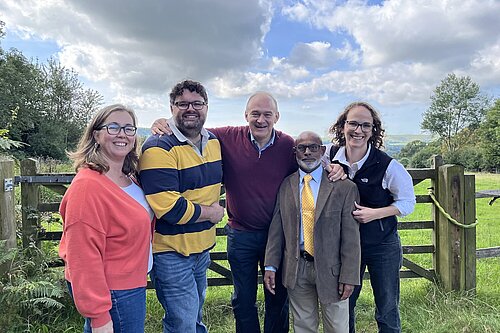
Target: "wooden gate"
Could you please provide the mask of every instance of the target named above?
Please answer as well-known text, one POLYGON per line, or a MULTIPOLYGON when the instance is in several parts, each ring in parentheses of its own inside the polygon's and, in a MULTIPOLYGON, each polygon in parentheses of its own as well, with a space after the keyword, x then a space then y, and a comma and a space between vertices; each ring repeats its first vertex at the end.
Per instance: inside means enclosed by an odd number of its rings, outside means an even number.
MULTIPOLYGON (((432 230, 432 239, 429 244, 413 245, 403 245, 403 267, 401 271, 401 278, 423 278, 438 282, 447 290, 470 290, 475 288, 476 266, 476 238, 475 228, 464 228, 452 223, 446 216, 433 205, 431 220, 398 222, 398 229, 407 231, 427 229, 432 230), (432 254, 433 260, 432 267, 424 267, 409 259, 414 254, 425 254, 432 254)), ((21 162, 21 175, 14 177, 14 183, 21 185, 22 223, 23 229, 22 234, 24 246, 34 241, 39 247, 41 241, 51 241, 60 240, 62 232, 46 232, 40 225, 40 213, 49 212, 57 212, 60 202, 44 202, 40 200, 39 187, 43 186, 63 195, 75 174, 39 174, 36 160, 28 159, 21 162)), ((464 175, 463 167, 455 165, 442 165, 442 159, 437 155, 433 162, 433 167, 425 169, 408 169, 415 185, 427 179, 431 180, 431 191, 445 212, 462 225, 474 224, 475 218, 474 176, 464 175)), ((227 261, 227 253, 212 251, 210 255, 212 260, 210 270, 218 274, 214 277, 209 277, 209 286, 232 285, 231 271, 219 262, 227 261)), ((433 203, 431 194, 417 195, 417 204, 433 203)), ((224 228, 217 228, 217 237, 225 237, 224 228)), ((62 260, 54 261, 54 266, 63 265, 62 260)), ((365 278, 369 278, 367 272, 365 278)))

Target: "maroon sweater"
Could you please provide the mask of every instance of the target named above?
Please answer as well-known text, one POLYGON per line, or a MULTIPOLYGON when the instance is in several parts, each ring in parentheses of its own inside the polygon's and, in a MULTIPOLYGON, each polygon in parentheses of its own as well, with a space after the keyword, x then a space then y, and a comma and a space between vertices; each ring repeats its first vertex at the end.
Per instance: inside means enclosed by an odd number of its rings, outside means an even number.
POLYGON ((271 222, 277 195, 280 185, 284 179, 298 169, 293 151, 294 139, 281 131, 276 131, 274 144, 264 150, 259 159, 259 153, 250 140, 249 126, 240 127, 224 127, 208 130, 216 135, 220 142, 222 151, 223 171, 223 176, 226 193, 226 206, 229 219, 228 223, 232 228, 249 231, 258 230, 267 230, 271 222))

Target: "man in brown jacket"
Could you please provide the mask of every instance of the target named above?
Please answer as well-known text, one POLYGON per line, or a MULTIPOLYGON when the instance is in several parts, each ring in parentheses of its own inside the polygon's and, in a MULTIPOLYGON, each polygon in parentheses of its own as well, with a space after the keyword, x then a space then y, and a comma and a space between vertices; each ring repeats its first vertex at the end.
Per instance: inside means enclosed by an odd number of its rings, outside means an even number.
POLYGON ((281 185, 273 218, 269 232, 265 258, 266 271, 264 278, 265 287, 273 294, 275 285, 275 270, 283 263, 283 284, 288 289, 291 309, 294 319, 294 332, 318 332, 319 322, 318 300, 322 310, 324 333, 348 332, 348 299, 355 285, 360 284, 360 249, 359 224, 353 217, 354 203, 360 201, 356 185, 349 180, 329 182, 321 164, 321 158, 325 151, 320 137, 314 132, 302 132, 297 139, 295 149, 299 170, 285 179, 281 185))

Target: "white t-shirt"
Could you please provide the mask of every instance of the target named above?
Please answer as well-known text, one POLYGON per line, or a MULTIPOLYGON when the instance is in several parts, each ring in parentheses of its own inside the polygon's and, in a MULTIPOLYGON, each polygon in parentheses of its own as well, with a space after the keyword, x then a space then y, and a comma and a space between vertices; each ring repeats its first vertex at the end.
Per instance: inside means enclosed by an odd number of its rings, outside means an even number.
MULTIPOLYGON (((154 214, 147 201, 144 194, 143 190, 136 184, 132 181, 131 185, 121 188, 129 195, 145 208, 149 214, 152 222, 153 218, 154 214)), ((152 245, 150 241, 150 248, 148 264, 148 273, 151 271, 153 262, 152 249, 152 245)))

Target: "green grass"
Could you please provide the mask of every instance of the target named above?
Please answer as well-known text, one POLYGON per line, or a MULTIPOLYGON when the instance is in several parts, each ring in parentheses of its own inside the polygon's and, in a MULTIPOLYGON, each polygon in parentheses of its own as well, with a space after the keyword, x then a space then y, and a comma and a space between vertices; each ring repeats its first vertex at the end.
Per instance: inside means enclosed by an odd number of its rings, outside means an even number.
MULTIPOLYGON (((403 279, 401 283, 401 312, 403 332, 420 332, 447 333, 452 332, 473 333, 487 333, 500 332, 500 262, 500 258, 490 258, 477 261, 477 294, 444 293, 432 283, 424 279, 403 279)), ((205 308, 205 321, 211 332, 218 333, 235 332, 230 303, 231 287, 209 287, 205 308)), ((476 200, 479 225, 477 229, 477 248, 500 246, 500 226, 496 217, 500 212, 500 202, 488 206, 489 198, 476 200)), ((373 299, 368 281, 367 280, 357 306, 358 319, 357 331, 361 333, 377 333, 376 323, 373 318, 374 314, 373 299)), ((419 231, 401 231, 403 245, 432 244, 432 230, 421 230, 419 231)), ((476 190, 500 188, 500 175, 476 174, 476 190)), ((431 204, 419 204, 414 212, 403 220, 431 220, 431 204)), ((148 294, 148 310, 152 308, 159 311, 157 314, 148 312, 148 319, 161 318, 162 312, 153 293, 148 294)), ((407 256, 428 268, 432 268, 432 254, 407 256)), ((416 187, 417 194, 426 194, 431 182, 424 182, 416 187)), ((148 320, 146 332, 157 332, 161 326, 148 320)), ((215 250, 221 251, 225 250, 225 239, 221 239, 215 250)), ((259 291, 259 310, 263 314, 263 294, 259 291)))
MULTIPOLYGON (((477 285, 476 294, 444 293, 432 283, 424 279, 401 279, 401 312, 403 332, 432 332, 436 333, 447 332, 500 332, 500 257, 477 260, 477 285)), ((498 217, 500 210, 500 205, 497 201, 492 206, 488 206, 489 198, 476 199, 476 210, 479 223, 477 230, 477 248, 500 246, 500 228, 498 217)), ((357 309, 358 315, 357 327, 359 332, 366 333, 377 332, 376 325, 373 319, 373 300, 369 286, 365 284, 357 309)), ((404 245, 432 244, 432 230, 399 231, 404 245)), ((488 189, 500 189, 500 175, 488 174, 476 174, 476 191, 488 189)), ((402 220, 406 221, 425 220, 431 219, 431 204, 418 204, 414 212, 402 220)), ((427 268, 432 268, 432 255, 428 254, 404 255, 427 268)), ((416 186, 415 190, 417 194, 426 194, 431 181, 426 181, 416 186)))
MULTIPOLYGON (((402 279, 401 284, 401 312, 403 333, 447 333, 451 332, 472 333, 487 333, 500 332, 500 257, 477 260, 477 286, 476 293, 445 293, 426 279, 402 279)), ((204 310, 204 321, 212 333, 223 333, 235 331, 230 302, 232 287, 209 287, 204 310)), ((500 246, 500 201, 495 202, 492 206, 488 205, 489 199, 476 199, 477 218, 479 222, 477 229, 477 248, 500 246)), ((357 333, 377 333, 376 323, 373 318, 374 309, 369 282, 366 280, 357 308, 357 333)), ((83 322, 74 309, 68 309, 66 313, 50 324, 50 330, 41 329, 35 322, 29 332, 81 332, 81 326, 83 322)), ((146 333, 161 332, 161 320, 163 311, 156 298, 154 291, 150 290, 147 296, 146 333)), ((432 244, 432 230, 417 230, 415 231, 401 231, 402 245, 432 244)), ((500 175, 488 174, 476 174, 476 190, 500 189, 500 175)), ((404 219, 406 221, 431 219, 431 204, 418 204, 414 213, 404 219)), ((432 256, 428 254, 406 256, 427 268, 432 268, 432 256)), ((431 182, 423 182, 416 187, 417 194, 425 194, 431 182)), ((225 237, 219 237, 215 251, 225 251, 225 237)), ((261 288, 258 297, 259 313, 263 314, 263 294, 261 288)), ((209 276, 216 276, 214 272, 209 272, 209 276)))

